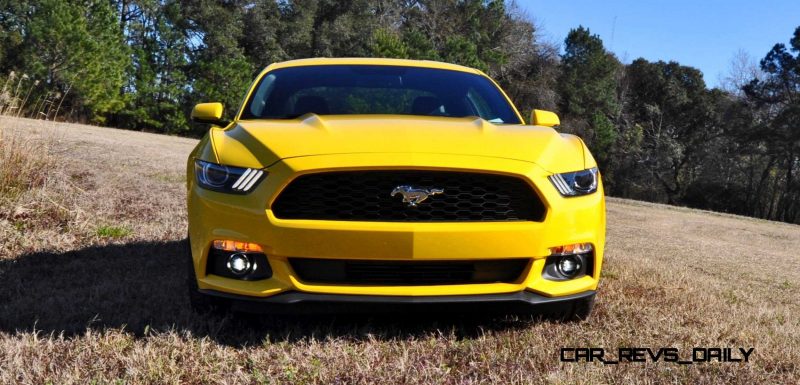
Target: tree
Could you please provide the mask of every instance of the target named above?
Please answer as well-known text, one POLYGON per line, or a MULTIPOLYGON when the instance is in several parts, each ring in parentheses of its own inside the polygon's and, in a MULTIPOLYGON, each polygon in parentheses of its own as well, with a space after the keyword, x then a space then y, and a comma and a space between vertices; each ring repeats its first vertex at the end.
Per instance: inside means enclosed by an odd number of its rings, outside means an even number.
POLYGON ((118 91, 125 82, 125 70, 129 64, 128 49, 124 43, 115 10, 105 1, 89 1, 41 0, 27 9, 30 15, 25 29, 20 62, 16 63, 18 69, 29 74, 34 78, 43 80, 39 93, 46 100, 52 96, 50 104, 65 102, 71 108, 84 112, 92 121, 103 122, 107 115, 120 109, 125 105, 118 91))
POLYGON ((731 58, 728 71, 726 75, 720 77, 719 81, 722 89, 728 93, 737 97, 744 97, 744 87, 754 80, 763 80, 763 74, 760 70, 758 63, 750 54, 743 50, 738 50, 731 58))
POLYGON ((620 133, 617 124, 621 110, 618 98, 618 86, 622 65, 612 54, 606 51, 599 36, 591 34, 589 30, 583 27, 579 27, 570 31, 565 41, 565 51, 562 57, 562 71, 558 83, 560 94, 559 111, 563 114, 566 128, 580 135, 592 150, 600 165, 605 171, 610 191, 614 188, 613 168, 609 167, 609 162, 620 133))
POLYGON ((120 22, 124 30, 128 45, 132 51, 132 64, 129 68, 126 85, 122 90, 126 103, 124 110, 115 115, 113 124, 119 127, 145 129, 168 133, 177 133, 184 132, 188 126, 184 104, 189 92, 187 85, 188 79, 185 73, 188 67, 187 52, 187 38, 179 27, 181 20, 181 5, 173 1, 163 2, 155 0, 120 1, 120 22))
POLYGON ((402 37, 402 41, 406 48, 407 57, 419 60, 440 60, 439 55, 429 37, 417 29, 411 26, 404 29, 402 37))
POLYGON ((411 53, 410 58, 434 58, 477 68, 486 71, 491 71, 492 67, 502 65, 505 59, 504 52, 498 42, 502 41, 507 30, 506 25, 509 16, 506 12, 504 1, 491 1, 469 0, 460 1, 448 0, 423 0, 414 2, 407 2, 400 12, 402 23, 398 26, 411 53))
POLYGON ((507 10, 507 15, 502 24, 503 28, 496 38, 499 46, 503 52, 503 63, 499 65, 491 65, 489 73, 504 89, 527 119, 532 109, 557 110, 558 93, 556 87, 560 72, 558 52, 559 48, 553 44, 541 41, 538 33, 539 29, 521 9, 511 2, 507 10))
POLYGON ((208 0, 200 1, 182 1, 183 24, 190 43, 188 73, 190 77, 189 81, 192 91, 187 101, 187 110, 198 102, 223 102, 226 116, 230 119, 241 100, 243 92, 252 80, 255 70, 239 43, 242 39, 244 22, 243 17, 246 7, 245 1, 229 1, 223 2, 208 0))
POLYGON ((478 69, 484 71, 488 71, 488 63, 482 60, 478 52, 478 48, 476 44, 465 37, 456 35, 446 39, 443 49, 442 56, 444 61, 462 65, 478 69))
POLYGON ((709 142, 721 135, 722 126, 715 105, 722 94, 707 90, 700 70, 673 62, 662 62, 651 63, 643 59, 637 59, 626 68, 626 81, 628 85, 625 116, 628 120, 641 127, 643 136, 640 163, 645 171, 644 175, 650 182, 643 194, 653 196, 662 195, 667 202, 674 204, 682 201, 688 185, 694 180, 707 152, 709 142))
POLYGON ((764 145, 774 157, 776 169, 781 171, 775 177, 772 191, 773 197, 767 217, 788 221, 797 221, 800 217, 800 178, 796 175, 800 169, 800 26, 795 31, 788 48, 785 44, 776 44, 759 64, 765 78, 752 80, 744 89, 746 95, 756 107, 764 110, 765 118, 755 128, 762 138, 764 145))
POLYGON ((376 29, 373 35, 372 54, 377 57, 406 59, 410 57, 408 46, 404 43, 403 39, 394 32, 384 29, 376 29))
POLYGON ((26 10, 27 6, 26 1, 18 0, 2 0, 0 3, 0 72, 5 73, 12 68, 14 64, 14 58, 18 57, 23 41, 25 30, 28 20, 26 10))
POLYGON ((285 60, 291 56, 284 48, 281 38, 284 33, 286 26, 282 18, 281 8, 275 0, 258 0, 253 2, 250 8, 245 8, 243 19, 243 27, 246 32, 241 35, 240 40, 244 55, 251 63, 253 68, 257 71, 274 62, 285 60))
POLYGON ((379 22, 381 16, 385 14, 385 3, 369 0, 296 0, 284 3, 282 12, 287 26, 280 34, 285 50, 291 53, 291 58, 324 57, 359 57, 370 56, 373 31, 381 26, 379 22))

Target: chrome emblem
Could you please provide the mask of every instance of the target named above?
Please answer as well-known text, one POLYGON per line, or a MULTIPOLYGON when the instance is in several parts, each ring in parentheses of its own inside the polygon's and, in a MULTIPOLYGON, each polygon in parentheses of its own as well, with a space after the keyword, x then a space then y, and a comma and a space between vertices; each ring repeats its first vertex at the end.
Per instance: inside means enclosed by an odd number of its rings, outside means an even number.
POLYGON ((429 189, 419 188, 407 185, 402 185, 394 188, 390 195, 393 197, 401 193, 403 198, 402 202, 407 203, 409 207, 417 207, 418 204, 426 200, 431 196, 444 193, 444 189, 439 189, 433 188, 429 189))

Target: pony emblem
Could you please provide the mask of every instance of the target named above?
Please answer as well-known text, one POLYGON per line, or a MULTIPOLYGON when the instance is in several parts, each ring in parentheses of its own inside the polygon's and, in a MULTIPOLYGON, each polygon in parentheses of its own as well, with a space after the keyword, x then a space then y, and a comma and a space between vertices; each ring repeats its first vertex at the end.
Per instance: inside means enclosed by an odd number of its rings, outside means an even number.
POLYGON ((431 196, 444 193, 444 189, 439 189, 433 188, 429 189, 419 188, 407 185, 402 185, 394 188, 390 195, 393 197, 400 193, 403 198, 402 202, 408 204, 408 207, 417 207, 419 203, 423 202, 431 196))

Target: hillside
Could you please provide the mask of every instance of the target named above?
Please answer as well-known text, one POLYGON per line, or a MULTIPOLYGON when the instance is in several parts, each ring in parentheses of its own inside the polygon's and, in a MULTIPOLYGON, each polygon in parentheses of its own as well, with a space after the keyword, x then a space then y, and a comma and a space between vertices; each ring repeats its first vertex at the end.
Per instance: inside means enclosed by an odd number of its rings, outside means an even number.
POLYGON ((608 246, 597 306, 589 322, 562 324, 506 316, 494 318, 282 317, 231 316, 199 318, 188 309, 183 258, 186 229, 184 176, 186 157, 196 142, 190 139, 95 127, 0 117, 0 183, 0 247, 0 383, 107 383, 119 379, 126 383, 455 383, 795 383, 800 374, 800 226, 613 198, 608 201, 608 246), (748 363, 707 363, 684 365, 666 362, 618 364, 558 362, 561 347, 606 347, 614 356, 618 347, 674 347, 690 359, 692 347, 756 348, 748 363))

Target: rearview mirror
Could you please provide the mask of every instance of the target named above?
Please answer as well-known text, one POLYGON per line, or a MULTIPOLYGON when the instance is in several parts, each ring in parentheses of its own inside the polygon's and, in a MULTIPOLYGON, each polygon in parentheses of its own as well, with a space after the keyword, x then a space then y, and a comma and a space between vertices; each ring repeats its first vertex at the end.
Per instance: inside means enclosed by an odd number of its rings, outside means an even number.
POLYGON ((531 124, 534 125, 549 127, 552 127, 560 125, 560 119, 554 112, 543 110, 534 109, 531 115, 531 124))
POLYGON ((226 126, 229 122, 223 119, 222 120, 223 108, 223 104, 216 102, 214 103, 201 103, 196 105, 191 112, 191 120, 198 123, 205 123, 220 126, 226 126))

